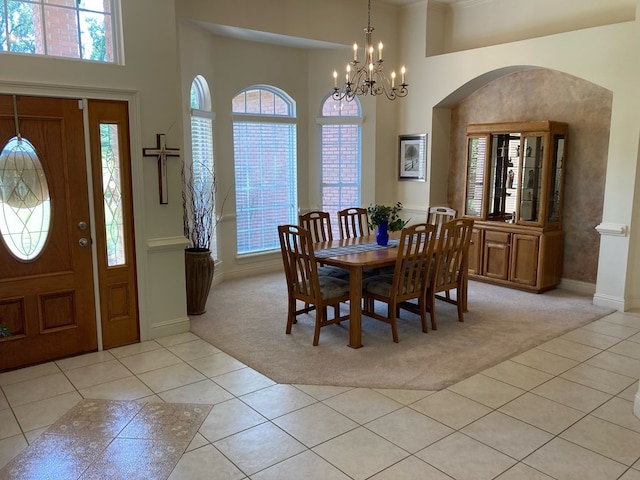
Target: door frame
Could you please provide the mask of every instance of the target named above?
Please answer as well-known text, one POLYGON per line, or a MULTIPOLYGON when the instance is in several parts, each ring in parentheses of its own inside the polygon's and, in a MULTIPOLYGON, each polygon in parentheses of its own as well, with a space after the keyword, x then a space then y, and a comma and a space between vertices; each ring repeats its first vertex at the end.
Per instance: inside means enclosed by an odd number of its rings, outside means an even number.
MULTIPOLYGON (((94 99, 123 101, 128 103, 129 119, 129 138, 132 162, 131 167, 131 183, 134 218, 145 218, 143 175, 143 163, 132 161, 135 157, 134 152, 143 151, 140 136, 140 106, 139 95, 136 91, 65 87, 57 86, 20 84, 0 81, 0 94, 82 99, 83 107, 84 141, 87 170, 87 181, 89 197, 89 212, 92 238, 95 238, 95 214, 93 198, 92 175, 92 169, 90 152, 89 125, 87 99, 94 99)), ((139 329, 141 342, 149 339, 149 324, 147 302, 146 276, 147 268, 146 256, 139 252, 145 252, 147 247, 144 241, 143 223, 139 221, 134 221, 135 253, 139 329)), ((92 242, 92 251, 93 273, 98 351, 103 351, 101 323, 96 243, 92 242)))

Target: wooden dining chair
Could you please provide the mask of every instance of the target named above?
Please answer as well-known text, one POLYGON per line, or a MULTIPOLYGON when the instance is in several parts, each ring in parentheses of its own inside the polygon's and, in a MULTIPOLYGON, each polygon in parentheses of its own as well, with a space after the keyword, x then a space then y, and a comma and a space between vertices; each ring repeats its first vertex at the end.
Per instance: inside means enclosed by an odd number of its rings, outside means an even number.
POLYGON ((457 215, 457 210, 444 206, 432 206, 434 207, 429 207, 427 215, 427 223, 432 224, 437 226, 437 232, 439 232, 443 223, 455 219, 457 215))
POLYGON ((315 310, 315 323, 313 345, 317 347, 319 340, 320 328, 329 325, 348 320, 349 315, 339 315, 339 303, 349 301, 349 282, 335 277, 318 275, 317 266, 313 246, 313 241, 309 231, 297 225, 280 225, 278 231, 288 293, 288 308, 286 334, 290 334, 294 323, 297 323, 297 316, 315 310), (327 306, 334 306, 334 318, 328 319, 327 306), (304 302, 304 308, 298 309, 298 301, 304 302))
POLYGON ((393 274, 385 274, 369 277, 363 281, 363 296, 364 300, 363 314, 384 322, 391 325, 393 341, 398 342, 397 324, 396 319, 401 305, 412 300, 417 300, 417 311, 420 315, 423 333, 427 333, 427 322, 426 318, 427 306, 425 302, 427 301, 426 292, 436 239, 436 225, 424 224, 413 225, 402 230, 393 274), (387 304, 387 315, 381 315, 374 310, 376 300, 387 304))
POLYGON ((340 229, 340 235, 341 239, 360 237, 370 235, 368 213, 366 208, 356 207, 351 207, 338 211, 338 218, 340 229))
POLYGON ((299 225, 309 231, 313 242, 319 242, 332 241, 333 239, 330 216, 329 212, 317 211, 311 211, 304 214, 299 215, 299 225))
POLYGON ((435 300, 439 299, 457 305, 458 321, 464 322, 463 314, 466 306, 468 267, 468 253, 474 220, 458 218, 442 224, 434 256, 434 265, 432 271, 432 276, 427 289, 427 307, 430 311, 432 329, 437 330, 435 300), (450 295, 442 296, 438 293, 455 291, 455 299, 450 295))

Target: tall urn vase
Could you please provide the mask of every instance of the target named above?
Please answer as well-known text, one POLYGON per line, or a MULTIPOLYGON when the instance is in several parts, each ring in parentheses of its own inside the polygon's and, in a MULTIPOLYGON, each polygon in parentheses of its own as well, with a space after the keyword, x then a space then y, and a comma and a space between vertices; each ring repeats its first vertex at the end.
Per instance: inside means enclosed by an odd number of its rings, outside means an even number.
POLYGON ((211 256, 211 251, 207 249, 197 248, 187 248, 185 251, 185 266, 187 309, 187 315, 200 315, 206 312, 206 304, 212 283, 214 272, 214 260, 211 256))

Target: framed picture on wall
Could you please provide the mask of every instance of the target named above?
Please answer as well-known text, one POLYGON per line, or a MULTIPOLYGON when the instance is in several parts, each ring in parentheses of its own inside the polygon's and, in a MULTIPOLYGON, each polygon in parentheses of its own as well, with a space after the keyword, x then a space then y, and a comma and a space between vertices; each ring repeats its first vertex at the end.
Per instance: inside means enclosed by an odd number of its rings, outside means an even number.
POLYGON ((411 135, 399 135, 399 180, 409 180, 426 181, 425 164, 426 140, 427 134, 415 134, 411 135))

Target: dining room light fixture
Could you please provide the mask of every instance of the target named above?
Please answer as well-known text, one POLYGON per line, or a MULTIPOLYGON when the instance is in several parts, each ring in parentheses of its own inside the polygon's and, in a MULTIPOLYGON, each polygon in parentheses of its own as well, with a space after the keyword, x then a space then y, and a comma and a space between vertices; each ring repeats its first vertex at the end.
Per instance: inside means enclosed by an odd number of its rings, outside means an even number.
POLYGON ((368 0, 368 22, 365 30, 365 41, 364 58, 361 63, 358 59, 358 45, 354 42, 353 49, 353 60, 346 65, 345 83, 342 87, 338 87, 338 73, 335 69, 333 73, 334 85, 333 99, 337 101, 344 100, 351 101, 356 96, 364 96, 369 95, 374 96, 383 94, 390 100, 394 100, 399 97, 406 97, 408 85, 405 81, 406 70, 403 65, 400 71, 400 83, 396 87, 396 72, 392 71, 391 80, 385 75, 382 56, 383 44, 379 41, 377 59, 374 61, 374 47, 372 37, 374 29, 371 25, 371 0, 368 0))

